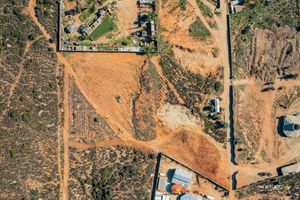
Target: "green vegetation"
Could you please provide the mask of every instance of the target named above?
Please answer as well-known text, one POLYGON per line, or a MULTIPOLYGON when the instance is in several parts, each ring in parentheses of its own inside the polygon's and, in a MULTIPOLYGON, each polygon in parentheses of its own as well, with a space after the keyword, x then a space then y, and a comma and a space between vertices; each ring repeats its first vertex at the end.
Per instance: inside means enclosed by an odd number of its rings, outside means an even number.
POLYGON ((218 28, 216 27, 218 27, 216 22, 214 21, 209 21, 208 23, 211 28, 216 29, 218 28))
POLYGON ((98 26, 89 36, 91 39, 92 40, 96 40, 103 35, 114 30, 116 28, 116 24, 114 22, 109 16, 105 16, 103 19, 102 23, 99 25, 98 26))
POLYGON ((57 29, 58 29, 57 23, 58 19, 58 2, 53 0, 37 0, 36 10, 36 14, 39 21, 46 29, 48 33, 50 33, 52 38, 56 38, 57 29))
POLYGON ((131 46, 132 44, 132 42, 130 36, 128 37, 121 38, 115 41, 115 43, 118 47, 119 45, 126 46, 131 46))
POLYGON ((230 20, 231 32, 234 40, 236 40, 231 43, 235 44, 233 55, 234 67, 233 66, 234 77, 240 76, 238 66, 243 66, 247 51, 250 45, 254 32, 255 28, 266 29, 272 29, 275 27, 282 27, 286 25, 294 29, 299 27, 300 16, 299 13, 299 8, 297 5, 297 0, 281 0, 275 1, 261 0, 257 0, 255 6, 248 7, 241 12, 236 13, 230 16, 230 20))
POLYGON ((255 28, 270 29, 274 25, 279 26, 277 27, 287 25, 293 28, 299 26, 299 22, 300 18, 299 12, 297 4, 297 0, 282 0, 274 1, 273 0, 271 4, 268 0, 258 0, 254 8, 250 7, 242 12, 236 13, 231 16, 231 27, 233 31, 237 30, 244 34, 252 32, 255 28))
POLYGON ((219 49, 217 47, 213 47, 212 49, 212 53, 213 57, 218 57, 219 53, 219 49))
POLYGON ((237 149, 236 147, 237 151, 238 159, 240 161, 244 161, 248 158, 249 158, 253 157, 251 155, 251 151, 250 153, 249 147, 244 136, 242 132, 238 131, 236 131, 235 134, 235 139, 237 143, 237 149))
POLYGON ((211 9, 200 0, 196 0, 198 6, 200 10, 204 16, 212 18, 213 17, 213 13, 211 9))
POLYGON ((186 0, 179 0, 179 5, 181 10, 186 10, 186 0))
POLYGON ((139 82, 140 84, 140 89, 133 101, 133 107, 132 111, 133 113, 132 122, 134 126, 134 137, 139 140, 146 141, 152 140, 156 138, 156 125, 157 121, 156 120, 155 115, 157 108, 156 104, 150 102, 155 102, 159 101, 159 97, 161 93, 162 81, 158 73, 154 64, 150 62, 144 65, 144 70, 140 76, 139 82))
MULTIPOLYGON (((87 19, 94 13, 96 9, 94 3, 93 3, 91 4, 90 4, 89 8, 82 12, 79 17, 81 21, 85 21, 87 19)), ((77 9, 78 10, 80 10, 79 6, 77 9)))
POLYGON ((104 168, 99 170, 99 174, 101 178, 101 182, 98 183, 93 185, 93 186, 98 189, 93 190, 92 196, 93 194, 94 199, 103 199, 112 200, 112 191, 111 174, 111 170, 107 167, 104 168))
POLYGON ((199 17, 197 17, 194 23, 190 25, 189 29, 189 33, 194 37, 200 40, 204 40, 210 37, 211 35, 211 33, 209 31, 202 22, 199 17))
POLYGON ((217 81, 214 86, 215 91, 218 92, 223 92, 223 86, 221 82, 219 81, 217 81))
POLYGON ((287 109, 300 97, 299 88, 297 87, 296 86, 294 90, 287 93, 287 92, 282 94, 276 98, 275 103, 275 105, 279 106, 285 109, 287 109))
POLYGON ((260 153, 260 155, 263 161, 267 162, 268 163, 272 162, 271 161, 269 157, 263 149, 260 153))

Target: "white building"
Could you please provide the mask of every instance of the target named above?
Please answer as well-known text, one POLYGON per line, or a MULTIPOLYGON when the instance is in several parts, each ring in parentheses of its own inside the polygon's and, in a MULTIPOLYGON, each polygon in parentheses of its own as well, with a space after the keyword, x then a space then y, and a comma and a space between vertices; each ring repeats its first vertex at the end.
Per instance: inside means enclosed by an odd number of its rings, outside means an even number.
POLYGON ((300 172, 300 163, 296 163, 296 164, 289 165, 281 168, 281 171, 283 175, 287 175, 292 174, 299 172, 300 172))

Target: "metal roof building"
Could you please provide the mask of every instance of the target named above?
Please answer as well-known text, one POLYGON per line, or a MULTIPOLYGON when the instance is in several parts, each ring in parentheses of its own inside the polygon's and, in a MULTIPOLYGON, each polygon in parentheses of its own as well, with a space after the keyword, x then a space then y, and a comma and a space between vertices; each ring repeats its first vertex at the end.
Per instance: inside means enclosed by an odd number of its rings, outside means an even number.
POLYGON ((293 174, 299 172, 300 172, 300 163, 296 163, 296 164, 289 165, 281 168, 282 174, 285 175, 293 174))
POLYGON ((185 194, 181 196, 180 195, 179 200, 202 200, 202 198, 203 200, 202 195, 196 194, 185 194))
POLYGON ((212 112, 214 112, 219 113, 220 111, 220 99, 219 98, 216 98, 212 99, 211 103, 212 101, 212 112))
POLYGON ((289 115, 284 118, 283 127, 283 133, 288 137, 300 137, 300 114, 296 114, 298 115, 289 115))
POLYGON ((178 170, 179 169, 175 169, 174 174, 172 178, 172 183, 179 184, 185 187, 187 187, 190 182, 192 179, 192 174, 178 170))
POLYGON ((77 27, 78 26, 74 23, 70 24, 69 25, 65 27, 65 32, 67 33, 71 33, 75 31, 77 27))
POLYGON ((169 184, 168 181, 168 177, 164 176, 161 176, 159 177, 158 188, 156 188, 160 191, 166 191, 167 185, 169 184))

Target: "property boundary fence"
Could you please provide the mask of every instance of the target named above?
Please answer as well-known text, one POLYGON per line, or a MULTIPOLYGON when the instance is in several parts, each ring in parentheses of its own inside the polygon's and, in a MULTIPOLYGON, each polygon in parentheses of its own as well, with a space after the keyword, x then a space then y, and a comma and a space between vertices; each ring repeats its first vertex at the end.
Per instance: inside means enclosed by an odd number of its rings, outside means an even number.
POLYGON ((229 194, 229 189, 225 187, 224 187, 215 181, 209 178, 203 174, 183 164, 177 160, 161 152, 159 152, 157 158, 157 162, 155 170, 154 178, 153 183, 153 187, 151 193, 151 200, 153 200, 155 199, 155 195, 158 181, 158 174, 161 160, 163 157, 163 156, 180 165, 188 169, 196 174, 201 177, 206 179, 207 180, 211 183, 217 186, 222 189, 228 194, 229 194))

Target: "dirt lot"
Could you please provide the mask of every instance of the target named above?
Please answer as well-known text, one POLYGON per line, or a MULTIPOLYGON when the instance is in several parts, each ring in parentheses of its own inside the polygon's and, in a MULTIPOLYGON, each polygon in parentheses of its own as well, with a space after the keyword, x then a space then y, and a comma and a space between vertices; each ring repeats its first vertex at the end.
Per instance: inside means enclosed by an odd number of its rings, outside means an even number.
POLYGON ((122 38, 127 37, 132 33, 136 31, 137 31, 138 26, 134 23, 137 21, 138 17, 139 9, 136 3, 136 1, 127 0, 123 0, 118 2, 118 7, 116 15, 117 15, 117 25, 118 29, 117 31, 118 33, 116 38, 122 38))
MULTIPOLYGON (((186 10, 182 10, 178 5, 178 1, 174 0, 166 0, 166 3, 162 3, 159 12, 159 16, 162 34, 167 42, 169 42, 173 47, 176 58, 184 67, 194 72, 204 74, 215 71, 217 65, 226 65, 226 51, 227 53, 226 44, 226 35, 224 34, 226 29, 225 15, 220 16, 214 15, 212 19, 218 24, 216 29, 211 28, 208 23, 208 19, 204 17, 195 0, 186 0, 186 10), (211 33, 211 37, 203 41, 194 38, 190 35, 189 30, 190 25, 195 21, 198 16, 205 26, 211 33), (218 51, 218 55, 213 55, 214 50, 218 51)), ((214 5, 207 1, 203 0, 202 2, 212 10, 214 9, 214 5)))
POLYGON ((132 131, 131 120, 131 106, 133 94, 138 89, 138 73, 142 64, 143 64, 145 58, 143 56, 139 56, 132 54, 95 54, 87 53, 89 54, 76 53, 68 55, 67 59, 73 67, 80 85, 79 88, 83 91, 85 96, 99 114, 109 121, 109 123, 118 134, 130 134, 132 131), (120 103, 115 99, 119 96, 120 98, 120 103))

